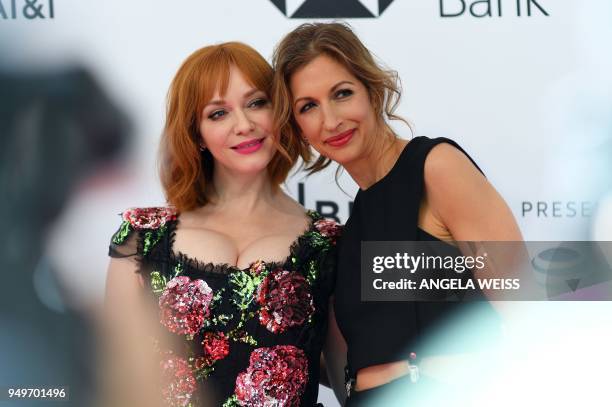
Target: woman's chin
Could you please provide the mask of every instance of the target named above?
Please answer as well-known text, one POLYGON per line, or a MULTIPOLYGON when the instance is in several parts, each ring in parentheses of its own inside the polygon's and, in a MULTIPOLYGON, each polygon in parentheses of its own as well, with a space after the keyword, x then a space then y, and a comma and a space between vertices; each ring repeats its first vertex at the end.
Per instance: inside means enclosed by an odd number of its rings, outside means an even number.
POLYGON ((237 166, 235 169, 235 173, 244 175, 245 176, 251 176, 256 177, 263 173, 267 172, 267 167, 270 161, 262 161, 260 162, 248 163, 243 163, 243 165, 237 166))
POLYGON ((346 150, 348 151, 338 151, 333 154, 329 154, 327 157, 341 166, 345 167, 358 158, 358 154, 354 152, 346 150))

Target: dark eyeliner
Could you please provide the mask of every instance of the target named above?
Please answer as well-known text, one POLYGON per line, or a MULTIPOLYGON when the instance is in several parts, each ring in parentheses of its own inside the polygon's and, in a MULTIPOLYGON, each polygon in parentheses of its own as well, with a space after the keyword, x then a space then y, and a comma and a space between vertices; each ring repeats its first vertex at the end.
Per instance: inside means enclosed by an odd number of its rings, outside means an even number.
POLYGON ((311 105, 313 105, 313 103, 312 102, 308 102, 301 107, 299 111, 300 113, 304 113, 310 110, 311 105))
POLYGON ((263 98, 258 98, 249 103, 248 107, 260 107, 264 106, 268 104, 268 99, 261 97, 263 98))
POLYGON ((346 89, 341 89, 336 92, 336 97, 344 98, 349 96, 353 95, 354 92, 350 89, 344 88, 346 89))
POLYGON ((212 120, 217 120, 221 117, 224 115, 216 115, 219 113, 224 113, 224 110, 217 110, 208 115, 208 118, 212 120))

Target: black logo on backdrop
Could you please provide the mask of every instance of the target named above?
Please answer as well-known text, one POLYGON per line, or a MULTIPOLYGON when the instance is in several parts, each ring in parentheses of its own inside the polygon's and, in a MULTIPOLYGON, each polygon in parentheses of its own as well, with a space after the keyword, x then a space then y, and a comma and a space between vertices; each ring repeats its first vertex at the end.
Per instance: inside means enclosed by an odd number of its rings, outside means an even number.
POLYGON ((42 19, 54 19, 54 0, 46 0, 42 1, 36 0, 0 0, 0 19, 25 19, 29 20, 42 19))
POLYGON ((360 1, 356 0, 291 0, 270 0, 284 15, 290 18, 306 19, 307 18, 376 18, 382 14, 394 0, 380 0, 368 1, 364 0, 360 1))
MULTIPOLYGON (((340 209, 338 203, 334 201, 324 200, 317 200, 315 203, 316 211, 320 213, 323 217, 330 218, 336 220, 337 222, 344 223, 338 216, 339 210, 340 209)), ((305 206, 305 184, 301 181, 298 185, 298 202, 303 206, 305 206)), ((353 200, 348 203, 348 217, 351 214, 353 205, 353 200)))
POLYGON ((540 4, 544 0, 439 0, 440 13, 440 17, 458 17, 467 14, 477 18, 488 17, 501 17, 505 15, 515 15, 518 17, 530 17, 533 15, 540 15, 549 16, 549 12, 540 4))

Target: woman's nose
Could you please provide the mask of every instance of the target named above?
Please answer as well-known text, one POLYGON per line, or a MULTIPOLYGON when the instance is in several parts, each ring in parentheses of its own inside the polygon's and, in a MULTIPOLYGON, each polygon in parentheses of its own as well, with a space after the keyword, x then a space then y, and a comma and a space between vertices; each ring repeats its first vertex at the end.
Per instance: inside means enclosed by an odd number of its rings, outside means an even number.
POLYGON ((248 116, 245 112, 240 109, 235 110, 236 121, 234 130, 237 135, 247 135, 254 130, 255 127, 253 122, 248 116))

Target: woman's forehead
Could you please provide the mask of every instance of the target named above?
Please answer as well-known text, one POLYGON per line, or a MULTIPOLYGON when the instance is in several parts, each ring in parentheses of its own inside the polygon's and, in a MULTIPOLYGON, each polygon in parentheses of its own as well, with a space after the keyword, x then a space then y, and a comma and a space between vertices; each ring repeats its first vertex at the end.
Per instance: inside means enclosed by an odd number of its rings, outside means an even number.
POLYGON ((290 79, 290 85, 295 97, 300 97, 296 94, 314 89, 328 90, 340 82, 355 80, 354 75, 341 64, 334 59, 326 55, 320 55, 295 72, 290 79))

